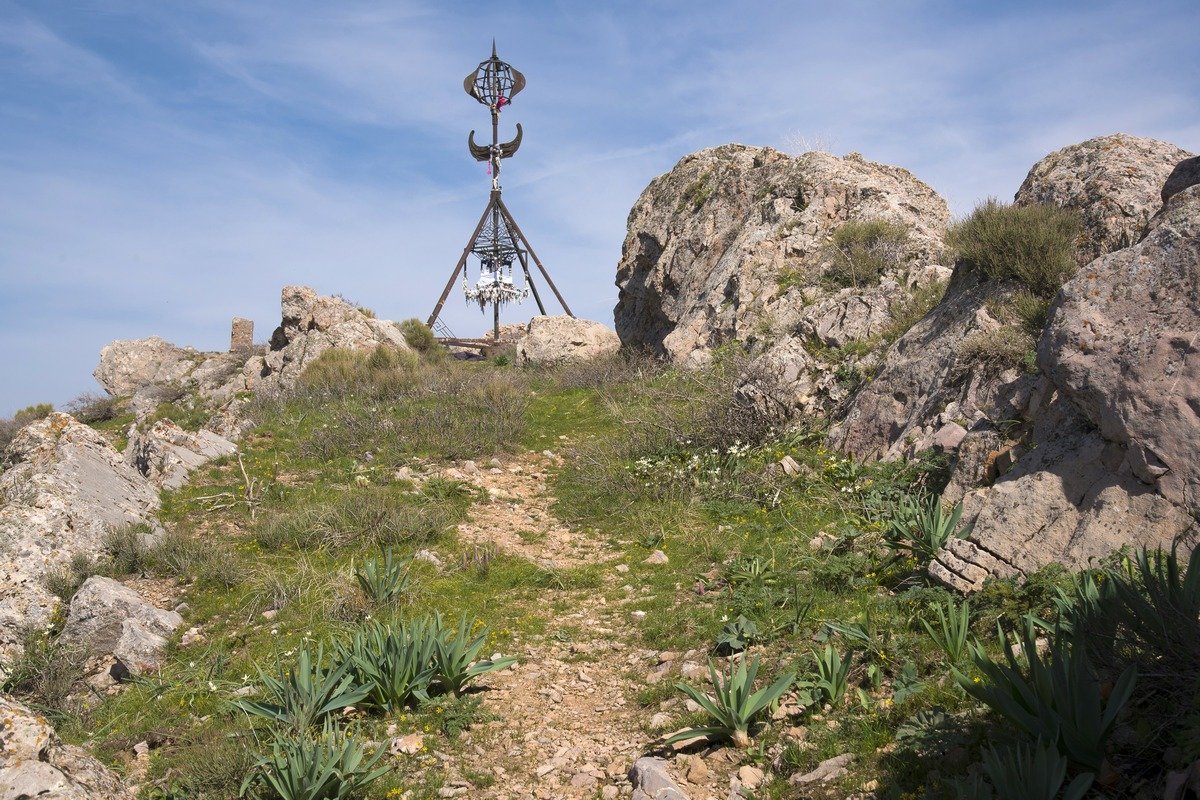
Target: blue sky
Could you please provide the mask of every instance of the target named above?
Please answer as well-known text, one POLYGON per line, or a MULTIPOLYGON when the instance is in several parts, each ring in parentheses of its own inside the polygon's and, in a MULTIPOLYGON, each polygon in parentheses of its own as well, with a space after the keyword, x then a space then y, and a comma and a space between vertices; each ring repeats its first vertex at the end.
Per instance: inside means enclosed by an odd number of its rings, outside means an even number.
MULTIPOLYGON (((688 152, 732 141, 790 149, 805 141, 907 167, 944 195, 958 214, 990 195, 1010 198, 1032 163, 1055 148, 1116 131, 1161 138, 1200 152, 1200 2, 1127 2, 664 2, 329 2, 237 0, 0 0, 0 416, 38 400, 61 403, 95 385, 89 375, 107 341, 155 334, 206 350, 226 347, 230 317, 250 316, 264 340, 279 320, 278 289, 293 282, 344 295, 391 319, 427 315, 486 199, 488 176, 466 153, 466 132, 487 128, 487 112, 462 92, 461 80, 498 40, 500 54, 528 75, 528 87, 501 119, 505 137, 522 121, 526 141, 504 171, 505 199, 578 314, 611 323, 615 273, 629 208, 646 184, 688 152)), ((487 321, 455 293, 444 316, 456 333, 479 334, 487 321)))

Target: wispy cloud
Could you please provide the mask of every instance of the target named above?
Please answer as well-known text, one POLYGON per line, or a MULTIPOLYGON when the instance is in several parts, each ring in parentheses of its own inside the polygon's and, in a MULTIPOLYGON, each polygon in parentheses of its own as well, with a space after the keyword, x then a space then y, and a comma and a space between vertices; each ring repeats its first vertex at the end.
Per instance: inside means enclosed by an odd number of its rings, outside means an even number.
MULTIPOLYGON (((390 317, 425 316, 486 200, 486 175, 465 153, 466 132, 487 126, 486 113, 462 93, 461 80, 497 37, 501 53, 529 75, 530 86, 501 122, 509 136, 517 120, 527 129, 522 153, 505 168, 506 198, 578 314, 608 321, 617 294, 612 282, 629 208, 646 184, 688 151, 732 141, 783 146, 791 134, 819 137, 877 160, 904 165, 941 192, 960 213, 986 195, 1010 196, 1031 164, 1054 148, 1119 129, 1200 150, 1200 65, 1192 36, 1200 17, 1193 1, 966 4, 943 0, 831 3, 616 2, 602 6, 557 2, 460 7, 428 2, 203 1, 185 5, 109 0, 83 6, 0 1, 0 280, 0 371, 0 415, 39 399, 63 400, 87 387, 99 348, 113 338, 155 334, 204 348, 222 347, 229 316, 251 315, 264 338, 277 321, 279 286, 297 281, 344 293, 390 317)), ((455 329, 473 333, 485 325, 477 311, 452 301, 446 317, 455 329)))

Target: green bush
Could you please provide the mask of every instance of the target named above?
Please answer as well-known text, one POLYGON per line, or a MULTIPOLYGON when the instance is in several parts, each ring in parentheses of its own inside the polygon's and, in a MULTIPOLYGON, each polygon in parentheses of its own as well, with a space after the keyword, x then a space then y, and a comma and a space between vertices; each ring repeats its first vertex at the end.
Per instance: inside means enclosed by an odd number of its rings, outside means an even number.
POLYGON ((314 657, 306 647, 300 650, 296 663, 286 670, 282 664, 277 664, 277 674, 273 676, 258 668, 264 700, 236 700, 233 705, 251 716, 261 718, 295 733, 302 733, 323 722, 331 715, 364 700, 370 694, 370 688, 356 681, 350 662, 334 659, 328 664, 323 649, 319 647, 314 657))
POLYGON ((993 198, 978 206, 970 216, 952 225, 947 234, 947 244, 956 251, 960 260, 992 279, 1016 281, 1038 297, 1051 299, 1077 268, 1075 242, 1080 230, 1080 221, 1077 212, 1050 205, 1014 206, 1000 203, 993 198))
POLYGON ((760 666, 758 657, 748 661, 744 655, 731 660, 728 673, 719 674, 710 659, 709 664, 709 677, 716 697, 712 698, 686 683, 677 683, 676 688, 702 707, 710 718, 709 725, 692 728, 673 735, 664 742, 670 744, 702 736, 729 740, 738 748, 749 747, 751 729, 768 709, 776 704, 795 682, 795 673, 786 673, 769 686, 753 691, 753 685, 760 666))
POLYGON ((896 558, 908 556, 915 558, 919 563, 927 565, 951 538, 966 538, 973 528, 973 522, 958 530, 963 510, 961 501, 948 510, 943 508, 940 496, 931 496, 922 499, 906 495, 902 497, 883 532, 884 543, 894 552, 896 558))
POLYGON ((860 288, 877 284, 884 273, 900 267, 906 259, 910 232, 903 226, 883 220, 847 221, 834 232, 829 248, 832 256, 832 263, 825 275, 826 280, 836 286, 860 288))
POLYGON ((405 340, 413 349, 422 354, 430 353, 440 347, 436 337, 432 330, 418 319, 411 318, 397 324, 405 340))
POLYGON ((264 800, 343 800, 360 795, 365 787, 388 772, 391 766, 377 766, 388 751, 381 746, 368 758, 362 745, 337 729, 327 721, 322 731, 316 735, 305 732, 279 735, 273 740, 271 753, 260 758, 246 778, 241 788, 241 795, 264 800))
POLYGON ((54 410, 52 404, 44 403, 26 407, 18 410, 11 419, 0 419, 0 451, 3 451, 22 428, 33 422, 46 417, 54 410))

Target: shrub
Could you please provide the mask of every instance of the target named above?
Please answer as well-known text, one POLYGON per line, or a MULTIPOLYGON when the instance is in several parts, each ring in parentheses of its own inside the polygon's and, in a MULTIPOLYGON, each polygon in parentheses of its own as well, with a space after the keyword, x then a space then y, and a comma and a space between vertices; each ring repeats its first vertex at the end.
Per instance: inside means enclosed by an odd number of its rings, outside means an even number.
POLYGON ((64 602, 69 602, 85 581, 90 577, 101 572, 101 566, 93 558, 83 553, 74 553, 68 563, 60 565, 47 572, 43 579, 45 587, 64 602))
POLYGON ((1011 326, 1003 326, 993 331, 978 331, 967 336, 957 344, 955 370, 961 374, 977 367, 985 371, 998 373, 1008 369, 1020 369, 1035 370, 1035 340, 1024 330, 1011 326))
POLYGON ((846 222, 834 232, 830 245, 832 263, 824 278, 835 286, 860 288, 877 284, 884 273, 902 265, 906 257, 909 233, 904 226, 877 219, 873 220, 846 222))
POLYGON ((121 402, 118 398, 107 395, 101 395, 93 393, 83 393, 67 403, 64 410, 84 424, 93 424, 109 421, 116 418, 121 411, 121 402))
POLYGON ((53 405, 44 403, 26 407, 18 410, 11 419, 0 419, 0 451, 4 450, 22 428, 33 422, 46 417, 53 411, 53 405))
POLYGON ((375 604, 387 604, 401 599, 408 590, 411 580, 410 570, 412 559, 397 561, 391 548, 385 548, 382 560, 370 559, 355 571, 355 576, 362 591, 375 604))
POLYGON ((884 342, 891 343, 900 338, 918 322, 927 316, 941 302, 948 286, 948 281, 935 281, 926 286, 915 289, 912 294, 891 304, 890 311, 892 318, 880 335, 884 342))
POLYGON ((390 625, 375 622, 359 627, 347 643, 339 646, 338 658, 365 691, 363 702, 368 706, 383 712, 397 712, 428 698, 429 688, 435 674, 434 664, 437 630, 428 620, 419 619, 390 625))
POLYGON ((1030 745, 1020 743, 1007 747, 989 748, 983 752, 983 766, 995 795, 984 786, 978 786, 970 797, 974 800, 1015 800, 1066 800, 1081 800, 1091 786, 1095 776, 1091 773, 1080 774, 1063 790, 1067 775, 1068 760, 1060 754, 1052 742, 1039 741, 1030 745))
POLYGON ((454 631, 443 629, 440 616, 435 618, 434 628, 437 632, 435 650, 435 673, 442 690, 459 696, 470 681, 481 675, 508 667, 516 662, 516 658, 503 658, 492 660, 478 660, 478 656, 486 641, 489 630, 485 627, 475 633, 479 625, 470 621, 464 616, 454 631))
POLYGON ((397 324, 406 342, 419 353, 426 354, 440 347, 436 337, 431 329, 419 320, 413 317, 397 324))
POLYGON ((61 644, 45 632, 28 629, 24 632, 21 653, 12 663, 3 665, 5 677, 0 684, 0 691, 11 694, 56 722, 60 722, 71 713, 70 695, 76 684, 82 680, 85 658, 81 649, 61 644))
POLYGON ((992 198, 980 205, 965 219, 952 225, 947 233, 947 241, 963 262, 992 279, 1016 281, 1037 296, 1051 299, 1062 285, 1077 269, 1075 243, 1080 230, 1080 221, 1077 212, 1050 205, 1015 206, 1003 204, 992 198))

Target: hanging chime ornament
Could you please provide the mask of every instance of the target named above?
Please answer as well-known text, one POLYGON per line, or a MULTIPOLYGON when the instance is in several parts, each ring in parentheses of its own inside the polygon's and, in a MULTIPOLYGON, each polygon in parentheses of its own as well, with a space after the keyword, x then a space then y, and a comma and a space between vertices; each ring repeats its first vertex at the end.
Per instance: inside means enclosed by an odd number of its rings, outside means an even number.
POLYGON ((465 78, 463 86, 467 93, 490 110, 492 133, 490 146, 476 144, 474 129, 468 137, 469 152, 477 161, 485 162, 492 181, 489 201, 444 290, 427 322, 433 328, 455 281, 462 272, 464 294, 467 301, 477 303, 482 311, 490 305, 493 310, 493 341, 499 341, 499 314, 501 306, 511 302, 520 303, 532 292, 541 314, 546 315, 546 311, 529 269, 529 259, 533 261, 566 314, 574 316, 502 200, 500 178, 502 160, 514 156, 521 144, 524 132, 519 122, 512 141, 501 142, 499 136, 499 118, 501 112, 526 85, 523 74, 497 57, 494 40, 492 54, 465 78), (472 255, 479 260, 479 278, 473 285, 469 282, 467 262, 472 255), (525 286, 517 286, 514 280, 514 264, 519 264, 525 286))

